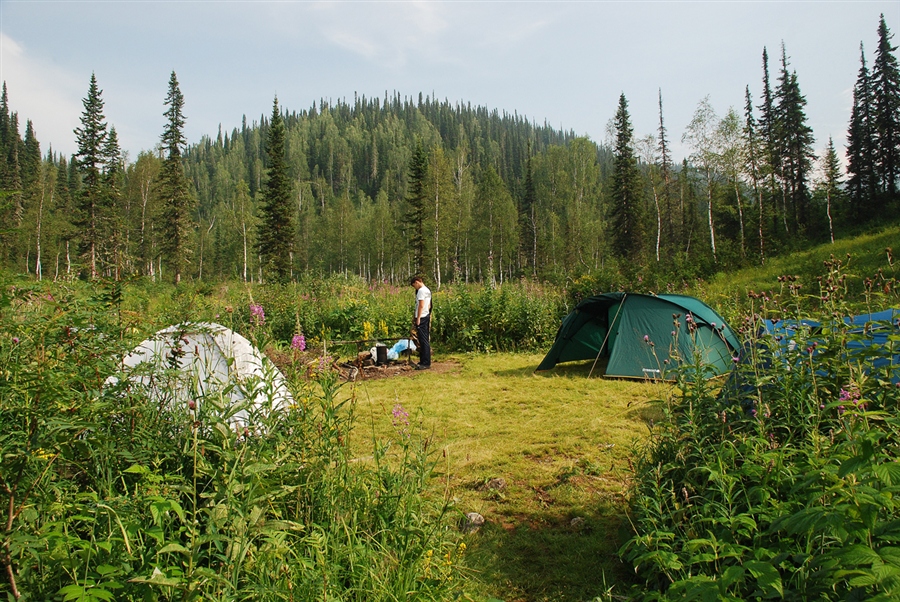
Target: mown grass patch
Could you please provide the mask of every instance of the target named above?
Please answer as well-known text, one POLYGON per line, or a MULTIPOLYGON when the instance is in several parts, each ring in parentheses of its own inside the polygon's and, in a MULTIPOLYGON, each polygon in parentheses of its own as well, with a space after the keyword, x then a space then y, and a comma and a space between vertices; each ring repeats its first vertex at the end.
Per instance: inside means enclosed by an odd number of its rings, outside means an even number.
POLYGON ((505 600, 585 600, 601 594, 603 574, 610 583, 627 577, 616 554, 624 526, 624 491, 628 482, 633 444, 649 435, 648 425, 661 416, 657 399, 666 394, 668 385, 587 377, 592 363, 567 364, 547 373, 533 373, 541 354, 500 354, 436 357, 436 363, 453 362, 454 369, 416 373, 412 376, 362 382, 357 385, 359 426, 368 423, 378 438, 398 429, 393 411, 398 405, 410 416, 411 427, 430 436, 441 453, 433 494, 442 496, 447 489, 460 518, 467 512, 479 512, 487 521, 481 531, 466 536, 466 565, 472 576, 468 590, 475 596, 492 596, 505 600))

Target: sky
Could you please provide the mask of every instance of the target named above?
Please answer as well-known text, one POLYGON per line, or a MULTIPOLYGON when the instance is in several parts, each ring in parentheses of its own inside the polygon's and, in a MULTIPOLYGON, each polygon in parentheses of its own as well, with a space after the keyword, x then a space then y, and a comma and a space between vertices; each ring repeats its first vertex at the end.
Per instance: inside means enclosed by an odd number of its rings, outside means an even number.
POLYGON ((900 44, 900 1, 726 1, 409 1, 91 0, 0 0, 0 79, 6 83, 10 110, 18 113, 21 135, 30 119, 42 148, 69 155, 78 150, 73 130, 79 126, 92 73, 97 77, 106 115, 130 161, 158 144, 165 125, 164 104, 171 72, 175 72, 184 97, 185 135, 189 144, 240 128, 244 115, 250 123, 270 114, 275 96, 287 111, 303 111, 323 99, 353 101, 354 95, 384 98, 386 93, 415 98, 422 95, 497 109, 604 143, 621 94, 625 95, 636 137, 656 134, 659 124, 659 94, 662 98, 664 123, 677 161, 691 151, 681 138, 698 105, 706 96, 720 118, 732 107, 742 115, 747 85, 757 107, 762 93, 762 51, 767 47, 773 87, 781 66, 782 44, 807 102, 806 113, 820 152, 831 138, 842 155, 863 43, 870 67, 874 56, 880 14, 884 15, 895 45, 900 44))

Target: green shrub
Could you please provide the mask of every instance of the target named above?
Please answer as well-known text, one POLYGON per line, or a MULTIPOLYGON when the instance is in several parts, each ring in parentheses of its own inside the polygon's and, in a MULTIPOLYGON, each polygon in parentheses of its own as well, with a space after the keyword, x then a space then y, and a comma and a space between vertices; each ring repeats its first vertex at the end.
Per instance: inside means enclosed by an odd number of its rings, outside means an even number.
MULTIPOLYGON (((712 382, 680 380, 677 395, 664 403, 666 420, 656 427, 647 445, 637 453, 629 514, 635 533, 621 548, 621 556, 633 565, 641 583, 631 597, 641 600, 744 600, 774 598, 797 600, 890 600, 900 596, 900 433, 900 387, 891 383, 888 368, 866 370, 867 364, 885 350, 871 349, 868 356, 851 352, 849 344, 858 336, 841 319, 851 311, 842 294, 849 286, 840 262, 832 261, 811 300, 788 277, 783 296, 751 294, 752 312, 741 325, 747 340, 747 361, 741 361, 732 380, 719 391, 712 382), (819 320, 823 329, 801 328, 788 342, 756 337, 763 317, 819 320), (819 307, 814 313, 805 313, 804 307, 819 307)), ((896 280, 878 294, 871 286, 868 306, 877 309, 898 305, 896 280)), ((893 329, 888 346, 900 347, 900 338, 893 329)))
MULTIPOLYGON (((0 495, 4 514, 0 595, 25 600, 247 600, 251 599, 438 600, 454 597, 458 574, 451 564, 438 570, 433 559, 456 553, 454 538, 444 519, 446 504, 426 495, 433 464, 428 442, 400 426, 393 439, 374 441, 370 460, 350 456, 350 439, 355 436, 352 392, 345 393, 328 360, 322 360, 309 381, 290 381, 296 404, 287 411, 252 416, 249 428, 237 427, 228 417, 245 407, 226 407, 227 392, 199 395, 185 405, 155 401, 119 373, 118 358, 148 331, 145 324, 122 319, 121 290, 114 284, 93 289, 81 283, 70 290, 52 286, 6 287, 0 295, 0 495), (119 375, 118 385, 106 378, 119 375)), ((183 288, 184 294, 202 299, 203 312, 217 311, 210 293, 183 288)))

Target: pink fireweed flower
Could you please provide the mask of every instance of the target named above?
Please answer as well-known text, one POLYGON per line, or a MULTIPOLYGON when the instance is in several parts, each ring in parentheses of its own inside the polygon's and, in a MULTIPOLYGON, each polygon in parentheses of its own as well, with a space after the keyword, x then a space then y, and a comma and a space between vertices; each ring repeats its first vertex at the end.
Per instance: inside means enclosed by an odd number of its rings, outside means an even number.
POLYGON ((291 348, 296 350, 303 351, 306 349, 306 342, 305 337, 302 333, 300 334, 295 334, 292 339, 291 348))
POLYGON ((263 307, 260 305, 255 303, 251 303, 249 307, 250 307, 251 320, 254 326, 259 326, 265 323, 265 313, 263 307))
POLYGON ((402 406, 402 405, 398 403, 394 407, 392 411, 392 424, 396 427, 409 425, 408 414, 402 406))

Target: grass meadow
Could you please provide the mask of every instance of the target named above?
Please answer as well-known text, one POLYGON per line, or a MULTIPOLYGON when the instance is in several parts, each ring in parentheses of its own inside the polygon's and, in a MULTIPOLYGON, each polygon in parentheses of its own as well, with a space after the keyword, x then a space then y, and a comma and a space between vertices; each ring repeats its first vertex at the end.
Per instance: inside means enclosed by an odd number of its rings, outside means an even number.
POLYGON ((533 372, 543 355, 530 352, 436 356, 434 365, 441 368, 392 378, 361 381, 355 385, 360 425, 368 423, 380 437, 394 429, 393 409, 399 405, 409 416, 411 428, 429 439, 441 458, 437 464, 433 495, 449 494, 455 515, 460 521, 467 512, 479 512, 487 521, 478 532, 464 536, 467 547, 465 563, 474 599, 529 600, 588 600, 600 594, 603 576, 611 584, 623 580, 628 571, 616 554, 628 526, 624 516, 626 490, 631 473, 630 462, 637 442, 648 437, 650 424, 661 416, 659 402, 672 385, 588 378, 591 362, 563 365, 549 373, 533 372))
MULTIPOLYGON (((5 526, 0 547, 0 597, 18 601, 399 600, 506 602, 650 600, 893 600, 900 596, 900 387, 892 382, 890 359, 900 343, 892 323, 849 329, 842 316, 900 305, 900 268, 891 248, 900 235, 897 228, 766 263, 765 267, 694 283, 693 293, 723 314, 747 342, 732 381, 690 381, 702 368, 691 364, 674 384, 600 379, 589 362, 565 364, 543 374, 534 372, 572 303, 572 291, 523 281, 497 287, 451 286, 435 294, 434 369, 347 382, 337 366, 356 355, 356 345, 334 346, 334 341, 398 337, 408 331, 411 289, 345 278, 311 279, 287 286, 187 283, 178 287, 154 282, 41 282, 0 274, 0 502, 5 526), (296 402, 286 412, 259 416, 256 429, 234 430, 223 394, 198 391, 186 406, 156 399, 122 374, 121 356, 157 329, 187 320, 219 322, 246 336, 282 367, 296 402), (758 336, 765 318, 820 321, 822 328, 798 328, 788 340, 758 336), (887 333, 881 348, 859 347, 878 328, 887 333), (486 520, 477 531, 462 529, 466 515, 475 512, 486 520)), ((154 377, 177 378, 170 369, 154 377)))

